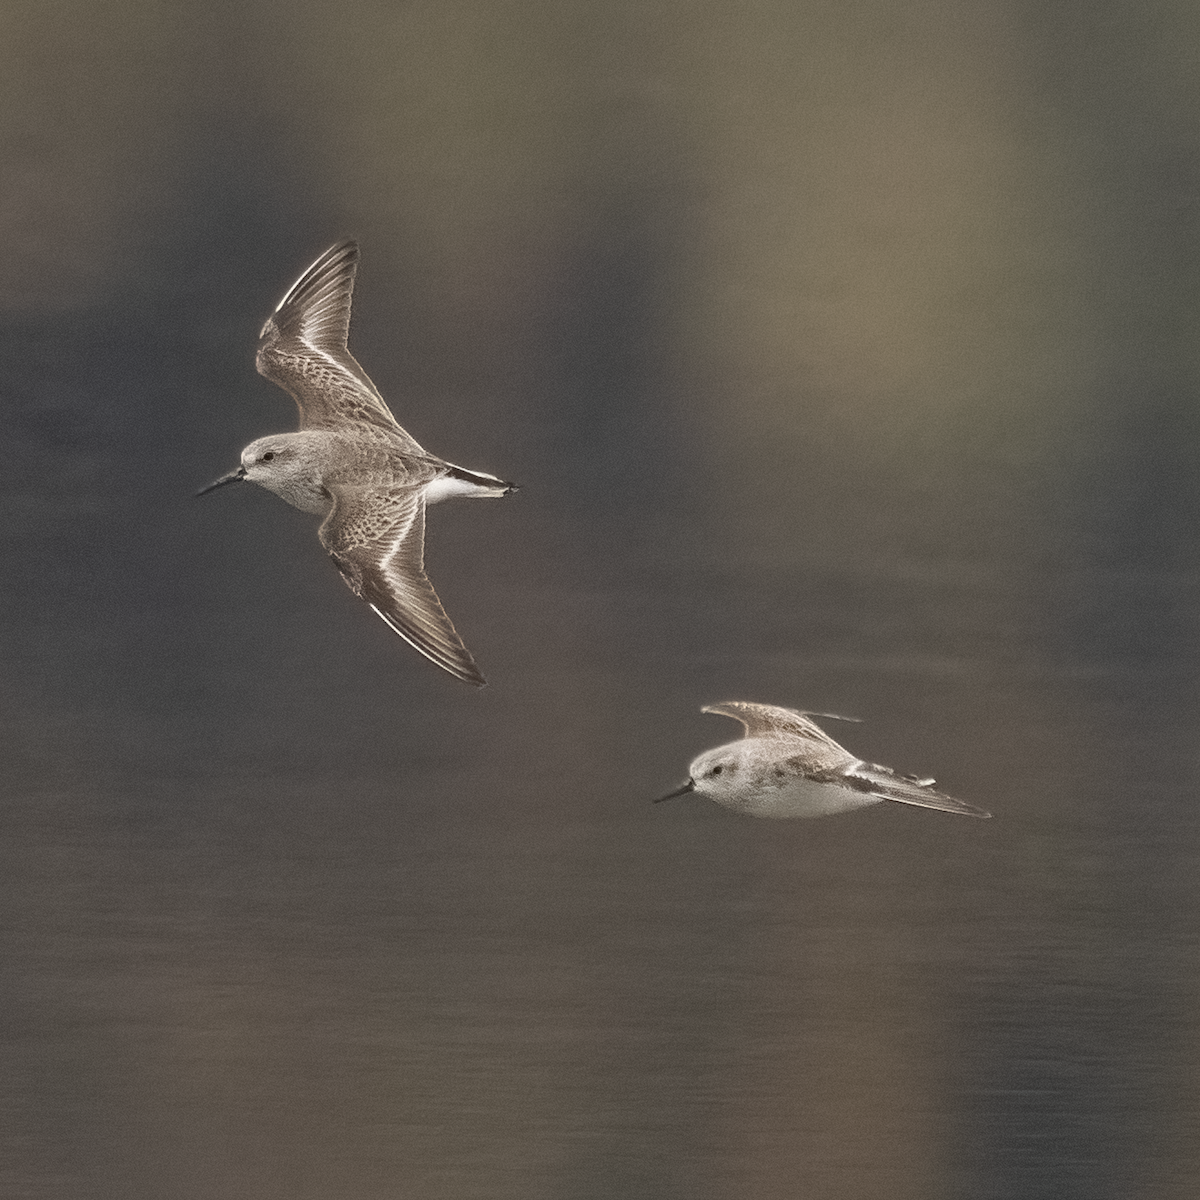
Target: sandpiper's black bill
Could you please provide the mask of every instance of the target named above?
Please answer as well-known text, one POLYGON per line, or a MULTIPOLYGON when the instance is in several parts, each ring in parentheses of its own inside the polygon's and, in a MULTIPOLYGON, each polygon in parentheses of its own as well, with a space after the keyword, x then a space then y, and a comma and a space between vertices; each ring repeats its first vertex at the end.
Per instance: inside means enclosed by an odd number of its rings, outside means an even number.
POLYGON ((695 790, 695 784, 693 780, 689 779, 684 785, 672 792, 653 801, 655 803, 659 803, 688 794, 695 790))
POLYGON ((246 476, 245 469, 240 466, 235 470, 229 473, 210 484, 198 490, 195 494, 197 497, 208 493, 222 486, 235 482, 243 481, 246 476))

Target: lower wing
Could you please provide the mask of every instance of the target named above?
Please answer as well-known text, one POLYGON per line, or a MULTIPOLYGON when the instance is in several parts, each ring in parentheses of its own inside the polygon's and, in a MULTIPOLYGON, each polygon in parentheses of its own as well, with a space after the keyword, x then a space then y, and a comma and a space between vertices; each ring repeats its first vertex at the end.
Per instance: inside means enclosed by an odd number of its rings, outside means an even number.
POLYGON ((884 799, 937 810, 988 819, 992 815, 987 811, 935 790, 932 779, 921 779, 899 775, 887 767, 860 761, 844 769, 841 774, 844 780, 857 790, 884 799))

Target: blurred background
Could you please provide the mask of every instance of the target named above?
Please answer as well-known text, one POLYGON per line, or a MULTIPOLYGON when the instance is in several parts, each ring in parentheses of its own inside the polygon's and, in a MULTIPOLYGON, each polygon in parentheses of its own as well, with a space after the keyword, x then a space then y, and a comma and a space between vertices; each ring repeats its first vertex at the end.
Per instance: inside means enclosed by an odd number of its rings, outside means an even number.
POLYGON ((0 1192, 16 1200, 477 1199, 574 1200, 1184 1198, 1200 1190, 1200 825, 1197 800, 1200 99, 1200 9, 1181 0, 1038 4, 960 0, 344 1, 9 0, 0 22, 0 401, 3 407, 0 921, 0 1192), (524 485, 504 503, 439 505, 428 519, 427 570, 492 686, 479 693, 433 668, 350 595, 316 541, 315 521, 252 487, 192 500, 255 437, 296 427, 293 402, 253 371, 257 329, 295 277, 329 243, 351 234, 364 249, 350 345, 408 430, 434 453, 524 485), (997 815, 987 824, 893 805, 819 822, 759 822, 695 800, 653 808, 698 752, 741 731, 699 707, 729 698, 852 713, 865 723, 832 728, 859 755, 922 774, 997 815))

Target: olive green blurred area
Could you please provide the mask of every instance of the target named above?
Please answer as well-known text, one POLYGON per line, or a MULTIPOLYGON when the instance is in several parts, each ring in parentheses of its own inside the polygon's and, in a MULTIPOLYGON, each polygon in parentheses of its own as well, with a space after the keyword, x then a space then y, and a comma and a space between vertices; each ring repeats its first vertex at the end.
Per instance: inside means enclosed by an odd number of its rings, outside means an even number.
POLYGON ((678 442, 723 553, 773 558, 1016 553, 1032 536, 1057 555, 1139 554, 1175 566, 1193 513, 1181 463, 1193 440, 1196 17, 1193 5, 982 6, 966 4, 485 4, 11 4, 4 19, 2 138, 8 251, 0 268, 0 301, 11 320, 144 303, 198 287, 174 265, 186 247, 233 288, 268 287, 333 234, 355 232, 387 301, 368 317, 378 339, 397 339, 404 383, 436 396, 499 395, 497 417, 592 425, 619 466, 652 412, 655 434, 678 442), (1121 503, 1155 506, 1156 529, 1140 529, 1121 503), (804 538, 764 512, 804 510, 804 538))
POLYGON ((0 1193, 22 1200, 381 1197, 683 1200, 1192 1197, 1200 1187, 1197 759, 1200 475, 1200 8, 1187 3, 721 2, 157 3, 8 0, 0 12, 0 538, 0 813, 0 1193), (257 329, 300 270, 343 235, 363 247, 350 344, 407 429, 436 455, 523 484, 500 505, 441 505, 429 515, 426 569, 492 686, 471 693, 401 644, 338 582, 305 517, 250 487, 192 501, 257 436, 295 427, 292 401, 253 372, 257 329), (731 698, 850 713, 867 721, 833 731, 864 757, 915 771, 996 814, 990 823, 883 808, 819 823, 756 822, 692 801, 650 808, 700 750, 736 735, 699 706, 731 698))

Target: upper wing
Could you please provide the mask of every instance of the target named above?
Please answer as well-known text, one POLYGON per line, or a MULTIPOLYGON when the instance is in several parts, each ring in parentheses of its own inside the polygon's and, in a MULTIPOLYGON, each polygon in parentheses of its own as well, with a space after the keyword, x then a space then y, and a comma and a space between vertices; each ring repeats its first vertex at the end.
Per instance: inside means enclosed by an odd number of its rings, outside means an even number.
POLYGON ((838 772, 842 779, 854 789, 885 799, 938 810, 983 818, 991 817, 991 813, 933 789, 934 780, 900 775, 891 769, 877 764, 857 761, 838 772))
POLYGON ((261 331, 256 363, 259 372, 294 396, 300 410, 300 429, 336 429, 363 423, 381 428, 408 441, 407 450, 420 453, 422 448, 398 424, 372 382, 347 348, 352 293, 359 257, 358 243, 347 239, 332 246, 309 267, 286 294, 261 331))
POLYGON ((423 569, 425 500, 419 488, 388 496, 366 489, 344 489, 333 486, 334 506, 320 529, 320 537, 348 584, 392 629, 426 657, 457 678, 479 687, 486 682, 443 608, 423 569))
MULTIPOLYGON (((808 714, 776 706, 740 701, 732 701, 703 707, 702 712, 726 716, 740 721, 745 727, 745 737, 799 738, 817 742, 827 747, 835 749, 850 757, 846 751, 810 719, 808 714)), ((833 714, 810 714, 828 716, 833 714)))

